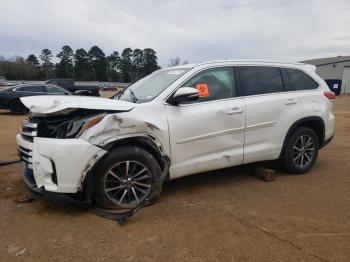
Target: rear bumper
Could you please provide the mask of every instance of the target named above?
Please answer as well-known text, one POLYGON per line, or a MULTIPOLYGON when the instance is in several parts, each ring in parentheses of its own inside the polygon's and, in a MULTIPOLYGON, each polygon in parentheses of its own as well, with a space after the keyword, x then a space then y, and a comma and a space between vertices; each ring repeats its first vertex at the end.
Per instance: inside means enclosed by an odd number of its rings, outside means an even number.
POLYGON ((21 176, 24 183, 34 196, 35 198, 44 199, 54 204, 58 205, 75 207, 82 208, 89 208, 92 204, 91 198, 88 190, 79 194, 68 194, 58 193, 47 191, 42 187, 37 187, 34 177, 32 169, 30 169, 24 165, 21 172, 21 176))

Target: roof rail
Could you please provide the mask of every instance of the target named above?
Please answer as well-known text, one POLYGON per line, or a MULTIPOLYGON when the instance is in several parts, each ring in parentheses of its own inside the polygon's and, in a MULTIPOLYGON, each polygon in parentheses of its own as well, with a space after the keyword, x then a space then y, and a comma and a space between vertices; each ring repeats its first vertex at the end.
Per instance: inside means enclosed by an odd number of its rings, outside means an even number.
POLYGON ((251 62, 268 63, 272 64, 274 63, 285 64, 298 65, 302 65, 306 63, 296 62, 285 62, 279 61, 267 60, 249 59, 228 59, 226 60, 216 60, 204 62, 196 64, 197 66, 200 65, 215 63, 232 62, 251 62))

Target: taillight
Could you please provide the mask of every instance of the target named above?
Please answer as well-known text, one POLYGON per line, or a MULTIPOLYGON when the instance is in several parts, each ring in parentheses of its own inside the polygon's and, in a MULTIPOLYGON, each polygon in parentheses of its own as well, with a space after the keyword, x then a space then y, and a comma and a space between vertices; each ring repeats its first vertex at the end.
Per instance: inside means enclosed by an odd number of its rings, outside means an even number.
POLYGON ((335 93, 330 91, 326 91, 325 93, 324 91, 324 94, 329 100, 334 101, 336 97, 335 93))

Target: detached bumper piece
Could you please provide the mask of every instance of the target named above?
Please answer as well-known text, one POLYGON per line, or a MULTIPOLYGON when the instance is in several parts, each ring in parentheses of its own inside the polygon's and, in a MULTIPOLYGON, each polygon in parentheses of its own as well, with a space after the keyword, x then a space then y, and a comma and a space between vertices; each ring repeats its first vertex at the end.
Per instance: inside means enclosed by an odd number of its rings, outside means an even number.
POLYGON ((333 140, 334 136, 333 134, 331 137, 324 141, 320 147, 321 148, 325 147, 327 145, 333 140))
POLYGON ((66 206, 83 209, 86 209, 92 206, 91 198, 87 190, 86 193, 82 192, 84 194, 68 194, 58 193, 47 191, 42 187, 38 188, 34 178, 33 170, 24 165, 21 172, 21 176, 23 181, 26 186, 32 193, 35 197, 40 199, 44 199, 54 204, 62 206, 66 206))

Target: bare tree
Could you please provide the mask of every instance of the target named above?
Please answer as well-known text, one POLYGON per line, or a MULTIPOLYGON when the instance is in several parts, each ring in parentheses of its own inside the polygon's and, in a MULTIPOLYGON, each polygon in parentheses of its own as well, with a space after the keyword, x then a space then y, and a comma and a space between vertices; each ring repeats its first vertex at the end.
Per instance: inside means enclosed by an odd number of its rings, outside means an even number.
POLYGON ((188 64, 188 61, 187 60, 181 61, 181 58, 179 57, 174 57, 176 58, 171 58, 169 61, 169 62, 168 66, 170 67, 177 66, 183 64, 188 64))

